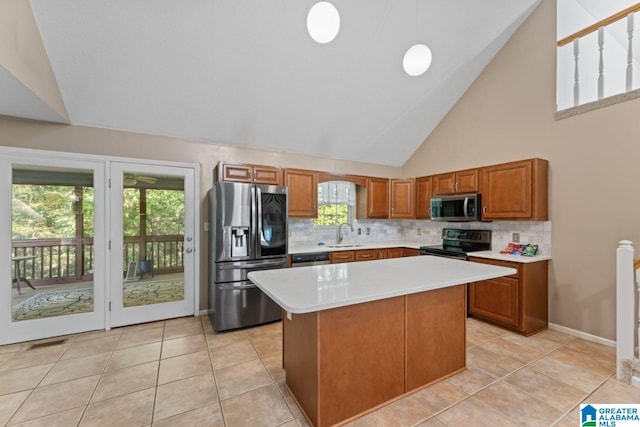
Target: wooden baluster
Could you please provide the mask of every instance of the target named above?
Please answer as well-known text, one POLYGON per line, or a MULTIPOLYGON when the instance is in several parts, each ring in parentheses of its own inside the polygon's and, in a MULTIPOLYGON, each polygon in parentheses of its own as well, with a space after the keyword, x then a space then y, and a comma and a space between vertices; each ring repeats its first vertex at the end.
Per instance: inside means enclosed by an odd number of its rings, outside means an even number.
POLYGON ((632 46, 634 27, 634 13, 627 14, 627 22, 628 44, 627 60, 626 79, 626 91, 628 92, 633 89, 633 50, 632 46))
POLYGON ((579 86, 579 38, 575 38, 573 42, 574 66, 574 106, 579 106, 579 91, 580 93, 579 86))
POLYGON ((598 88, 598 98, 599 100, 603 98, 604 90, 604 61, 603 57, 604 39, 604 27, 600 27, 598 30, 598 36, 599 58, 599 65, 598 88))

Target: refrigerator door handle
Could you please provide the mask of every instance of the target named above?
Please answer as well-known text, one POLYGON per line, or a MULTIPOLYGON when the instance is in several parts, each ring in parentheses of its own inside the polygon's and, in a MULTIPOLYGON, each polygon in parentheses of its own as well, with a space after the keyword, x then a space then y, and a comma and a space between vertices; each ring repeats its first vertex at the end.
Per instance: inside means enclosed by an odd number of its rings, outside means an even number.
POLYGON ((262 217, 262 192, 260 188, 256 186, 256 199, 255 197, 257 208, 257 213, 256 218, 257 224, 255 236, 256 236, 256 255, 258 258, 262 257, 262 241, 263 231, 262 226, 263 228, 262 217))
POLYGON ((259 246, 256 241, 259 233, 257 226, 257 214, 258 209, 256 205, 257 203, 256 186, 252 184, 251 189, 251 226, 250 241, 249 245, 251 258, 255 258, 259 257, 259 252, 258 250, 259 246))
POLYGON ((247 284, 249 285, 218 285, 218 289, 221 291, 234 290, 243 290, 256 288, 256 285, 252 284, 247 284))
POLYGON ((284 260, 277 260, 279 261, 256 262, 239 264, 235 265, 231 264, 219 264, 218 267, 221 271, 222 270, 247 269, 274 266, 281 265, 286 265, 288 261, 284 260))

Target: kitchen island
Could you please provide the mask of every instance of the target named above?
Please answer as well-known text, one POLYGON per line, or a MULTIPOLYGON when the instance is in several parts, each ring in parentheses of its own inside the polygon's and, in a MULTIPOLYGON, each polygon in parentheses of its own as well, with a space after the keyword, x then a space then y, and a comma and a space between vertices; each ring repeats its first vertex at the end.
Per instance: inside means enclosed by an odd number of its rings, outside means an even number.
POLYGON ((465 355, 466 283, 515 274, 514 269, 436 257, 423 256, 372 261, 366 263, 340 264, 254 272, 248 278, 285 310, 283 325, 283 366, 286 373, 286 384, 313 425, 327 426, 343 422, 401 396, 465 369, 465 355))

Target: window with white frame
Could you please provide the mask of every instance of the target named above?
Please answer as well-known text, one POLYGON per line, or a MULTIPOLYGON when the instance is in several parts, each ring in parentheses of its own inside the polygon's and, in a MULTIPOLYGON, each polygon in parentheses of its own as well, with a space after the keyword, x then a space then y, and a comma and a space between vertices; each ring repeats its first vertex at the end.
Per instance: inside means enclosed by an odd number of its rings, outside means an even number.
POLYGON ((313 222, 313 226, 338 226, 343 223, 351 223, 355 217, 356 199, 356 189, 354 183, 342 181, 331 181, 318 184, 318 216, 313 222))

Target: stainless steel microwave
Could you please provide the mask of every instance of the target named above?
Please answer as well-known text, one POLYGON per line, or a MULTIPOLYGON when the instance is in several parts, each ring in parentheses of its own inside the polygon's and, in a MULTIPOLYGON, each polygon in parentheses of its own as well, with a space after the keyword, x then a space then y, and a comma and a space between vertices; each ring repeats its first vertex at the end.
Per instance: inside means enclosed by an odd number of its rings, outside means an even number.
POLYGON ((481 209, 481 198, 480 194, 462 194, 460 195, 440 196, 431 198, 430 205, 431 220, 444 221, 454 221, 458 222, 465 221, 479 221, 481 209))

